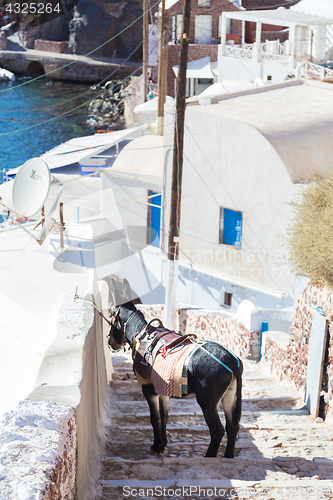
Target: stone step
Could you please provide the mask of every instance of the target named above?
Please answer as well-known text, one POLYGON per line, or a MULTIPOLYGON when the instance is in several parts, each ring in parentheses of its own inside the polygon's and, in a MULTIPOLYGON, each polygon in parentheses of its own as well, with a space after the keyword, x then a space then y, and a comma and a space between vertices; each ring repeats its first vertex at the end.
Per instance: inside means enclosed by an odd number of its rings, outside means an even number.
POLYGON ((234 459, 195 457, 191 458, 185 457, 157 457, 146 459, 126 459, 119 457, 103 462, 103 480, 110 481, 109 486, 123 486, 129 484, 129 480, 140 481, 162 481, 167 480, 175 484, 196 484, 199 480, 201 485, 206 484, 211 486, 218 481, 248 481, 263 482, 267 484, 267 479, 274 474, 276 480, 287 482, 290 478, 297 482, 298 477, 308 478, 312 482, 319 478, 323 481, 332 478, 332 463, 328 466, 314 460, 296 456, 267 458, 254 456, 244 458, 239 456, 234 459), (112 482, 116 476, 118 482, 112 482), (130 478, 127 476, 130 470, 130 478))
POLYGON ((273 498, 278 500, 282 500, 288 498, 311 498, 311 495, 317 495, 312 498, 328 498, 332 493, 332 481, 295 479, 282 481, 263 480, 259 482, 250 480, 217 479, 211 480, 200 479, 200 480, 173 480, 166 479, 159 481, 135 480, 131 479, 126 481, 118 480, 107 480, 101 481, 101 485, 104 496, 103 499, 112 500, 119 500, 119 498, 140 498, 157 500, 161 498, 183 499, 188 498, 202 500, 209 498, 230 499, 240 498, 253 499, 268 499, 273 498))

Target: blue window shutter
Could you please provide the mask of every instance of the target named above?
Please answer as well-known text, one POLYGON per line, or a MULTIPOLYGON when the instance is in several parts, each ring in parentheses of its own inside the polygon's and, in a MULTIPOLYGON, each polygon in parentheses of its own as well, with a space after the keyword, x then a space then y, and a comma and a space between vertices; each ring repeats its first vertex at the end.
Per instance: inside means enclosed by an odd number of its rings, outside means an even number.
MULTIPOLYGON (((161 195, 152 197, 149 202, 153 205, 159 205, 157 206, 151 206, 151 219, 150 223, 151 229, 151 239, 150 244, 153 246, 159 247, 160 239, 160 228, 161 208, 161 195)), ((152 196, 159 193, 154 192, 150 192, 152 196)))
POLYGON ((224 224, 223 231, 223 243, 239 247, 241 246, 241 232, 242 216, 241 212, 239 212, 227 209, 224 208, 223 213, 224 224))

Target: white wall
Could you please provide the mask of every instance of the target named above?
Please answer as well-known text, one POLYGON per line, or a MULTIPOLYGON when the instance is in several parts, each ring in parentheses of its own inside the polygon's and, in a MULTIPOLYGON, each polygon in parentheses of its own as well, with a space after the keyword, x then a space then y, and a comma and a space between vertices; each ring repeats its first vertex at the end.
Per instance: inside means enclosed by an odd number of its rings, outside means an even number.
POLYGON ((221 56, 221 45, 219 46, 218 69, 218 81, 240 79, 253 81, 258 77, 262 78, 265 83, 268 76, 272 76, 270 82, 273 83, 283 82, 289 74, 295 74, 295 70, 287 66, 270 64, 257 62, 245 59, 238 59, 233 57, 221 56))
POLYGON ((104 242, 101 234, 95 245, 95 258, 98 277, 102 279, 107 276, 114 275, 121 279, 127 279, 135 295, 139 296, 144 302, 150 304, 162 301, 164 297, 164 291, 160 288, 163 281, 162 274, 162 266, 159 253, 159 249, 147 244, 147 217, 148 209, 147 200, 148 190, 160 191, 162 187, 153 183, 113 176, 102 172, 101 177, 102 190, 101 195, 101 211, 103 215, 107 219, 111 229, 109 233, 105 235, 104 242), (135 201, 140 200, 144 203, 139 203, 135 201))

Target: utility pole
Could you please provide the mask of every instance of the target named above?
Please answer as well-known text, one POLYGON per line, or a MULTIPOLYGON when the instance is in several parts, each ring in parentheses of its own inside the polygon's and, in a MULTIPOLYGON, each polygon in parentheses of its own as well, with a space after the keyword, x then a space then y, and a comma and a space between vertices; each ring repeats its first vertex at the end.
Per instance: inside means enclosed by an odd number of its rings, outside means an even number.
POLYGON ((168 33, 166 24, 165 1, 166 0, 162 0, 162 6, 160 14, 160 39, 159 50, 158 73, 158 104, 157 127, 157 135, 163 135, 164 117, 164 106, 166 99, 166 91, 167 69, 167 57, 168 37, 168 33))
POLYGON ((146 102, 148 93, 148 0, 143 0, 143 86, 144 102, 146 102))
POLYGON ((186 98, 186 76, 189 38, 190 22, 190 4, 191 0, 184 0, 183 29, 181 40, 181 45, 179 67, 177 79, 176 96, 176 114, 174 136, 173 162, 171 188, 170 221, 168 247, 168 277, 166 295, 165 324, 169 329, 174 329, 176 309, 176 287, 178 276, 179 242, 179 236, 181 213, 181 205, 183 162, 183 145, 186 98))

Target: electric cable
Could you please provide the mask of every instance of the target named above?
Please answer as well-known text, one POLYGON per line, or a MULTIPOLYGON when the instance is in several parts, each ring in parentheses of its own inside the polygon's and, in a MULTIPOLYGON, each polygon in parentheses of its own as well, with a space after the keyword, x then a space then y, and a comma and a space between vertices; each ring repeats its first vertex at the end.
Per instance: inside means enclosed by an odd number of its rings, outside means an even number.
MULTIPOLYGON (((0 136, 8 135, 23 131, 26 131, 49 122, 56 119, 60 118, 64 116, 68 116, 87 104, 89 104, 96 99, 103 96, 105 89, 103 89, 96 97, 96 95, 90 100, 85 102, 74 108, 54 117, 50 118, 46 120, 41 120, 35 125, 28 127, 19 129, 15 131, 11 131, 2 133, 0 133, 0 136)), ((119 82, 117 83, 120 85, 126 81, 126 80, 132 76, 138 71, 142 69, 142 65, 137 68, 129 75, 119 82)), ((115 73, 119 69, 117 68, 109 75, 100 82, 103 83, 115 73)), ((133 54, 133 50, 129 57, 133 54)), ((147 57, 148 60, 150 52, 147 57)), ((155 45, 152 50, 157 46, 155 45)), ((59 104, 60 107, 63 104, 59 104)), ((143 43, 142 39, 141 45, 143 43)), ((146 35, 149 36, 149 33, 146 35)), ((134 49, 137 50, 137 47, 134 49)), ((0 121, 2 120, 0 117, 0 121)))
MULTIPOLYGON (((84 57, 88 57, 92 54, 112 41, 125 32, 137 22, 145 16, 145 14, 149 12, 149 9, 141 15, 126 27, 111 38, 86 54, 79 56, 80 58, 84 57)), ((65 68, 68 67, 77 62, 81 62, 79 59, 70 62, 60 67, 45 74, 36 77, 32 79, 22 83, 20 85, 0 90, 0 94, 14 89, 18 87, 24 86, 35 81, 39 79, 47 76, 65 68)), ((161 0, 158 0, 151 8, 155 7, 161 0)))

